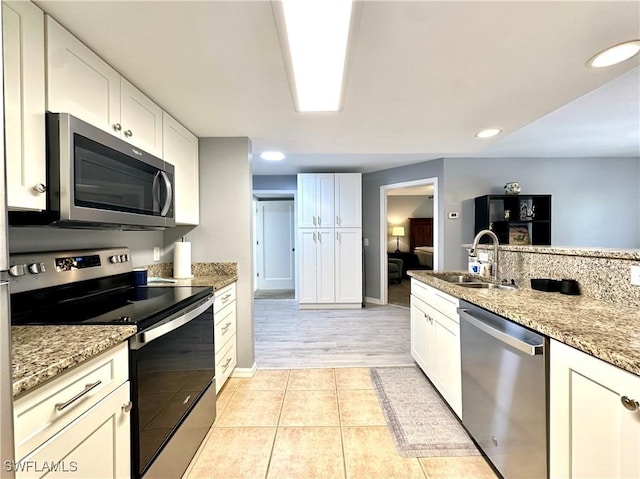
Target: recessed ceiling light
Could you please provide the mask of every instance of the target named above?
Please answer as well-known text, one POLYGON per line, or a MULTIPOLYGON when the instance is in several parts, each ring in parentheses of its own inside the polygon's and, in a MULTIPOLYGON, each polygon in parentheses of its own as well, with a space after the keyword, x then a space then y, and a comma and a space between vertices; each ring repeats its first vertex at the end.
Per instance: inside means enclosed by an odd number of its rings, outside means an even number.
POLYGON ((605 50, 597 54, 588 61, 587 65, 594 68, 602 68, 620 63, 636 55, 640 50, 640 40, 633 40, 616 45, 605 50))
POLYGON ((501 129, 493 128, 488 128, 490 129, 486 129, 479 132, 475 135, 478 138, 490 138, 495 136, 501 133, 502 131, 501 129))
POLYGON ((271 161, 279 161, 284 160, 285 156, 282 152, 276 151, 266 151, 262 153, 261 153, 260 157, 264 160, 271 161))
POLYGON ((283 0, 282 5, 295 86, 298 112, 338 111, 340 109, 343 78, 352 11, 352 0, 314 0, 310 1, 290 0, 283 0))

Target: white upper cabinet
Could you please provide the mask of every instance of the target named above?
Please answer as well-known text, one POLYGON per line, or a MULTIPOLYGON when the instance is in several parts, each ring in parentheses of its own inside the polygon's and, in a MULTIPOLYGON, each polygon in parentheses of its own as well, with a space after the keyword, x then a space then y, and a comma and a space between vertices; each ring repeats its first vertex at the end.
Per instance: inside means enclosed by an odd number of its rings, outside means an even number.
POLYGON ((163 159, 163 110, 124 78, 121 78, 121 134, 123 139, 158 157, 163 159))
POLYGON ((44 56, 44 16, 42 11, 31 2, 2 2, 5 121, 5 131, 8 208, 13 209, 42 210, 46 209, 46 197, 44 193, 46 185, 44 56))
POLYGON ((362 223, 362 181, 360 173, 336 173, 334 182, 335 198, 335 227, 360 227, 362 223))
POLYGON ((326 174, 323 173, 319 174, 299 174, 297 178, 298 184, 298 193, 297 197, 298 207, 298 228, 315 227, 331 227, 335 226, 334 215, 335 208, 334 207, 335 198, 334 191, 334 174, 330 173, 326 174))
POLYGON ((116 71, 51 17, 45 14, 45 26, 47 42, 46 62, 47 70, 46 101, 48 111, 69 113, 142 149, 161 158, 162 154, 162 109, 131 84, 116 71))
POLYGON ((177 224, 199 225, 199 155, 198 138, 191 133, 167 113, 163 111, 163 159, 175 166, 175 218, 177 224))

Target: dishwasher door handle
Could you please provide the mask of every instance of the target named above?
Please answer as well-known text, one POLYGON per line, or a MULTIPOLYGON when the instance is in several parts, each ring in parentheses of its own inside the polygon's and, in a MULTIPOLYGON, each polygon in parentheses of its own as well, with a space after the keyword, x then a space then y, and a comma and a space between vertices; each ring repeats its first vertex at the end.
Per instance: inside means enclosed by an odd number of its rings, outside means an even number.
POLYGON ((543 354, 544 345, 543 343, 533 345, 520 340, 495 328, 478 318, 472 315, 469 310, 459 308, 458 312, 461 318, 482 331, 500 341, 524 353, 533 356, 543 354))

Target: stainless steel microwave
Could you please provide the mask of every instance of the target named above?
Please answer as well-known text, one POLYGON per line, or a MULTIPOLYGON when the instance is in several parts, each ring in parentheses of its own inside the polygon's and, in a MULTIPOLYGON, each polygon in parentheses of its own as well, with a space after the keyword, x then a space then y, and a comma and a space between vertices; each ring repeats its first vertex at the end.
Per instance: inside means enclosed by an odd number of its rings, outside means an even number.
POLYGON ((39 223, 32 219, 39 215, 14 215, 15 221, 10 220, 11 224, 49 224, 63 227, 133 229, 159 229, 175 226, 174 207, 174 166, 116 137, 67 113, 49 113, 46 118, 47 136, 47 211, 41 214, 39 223))

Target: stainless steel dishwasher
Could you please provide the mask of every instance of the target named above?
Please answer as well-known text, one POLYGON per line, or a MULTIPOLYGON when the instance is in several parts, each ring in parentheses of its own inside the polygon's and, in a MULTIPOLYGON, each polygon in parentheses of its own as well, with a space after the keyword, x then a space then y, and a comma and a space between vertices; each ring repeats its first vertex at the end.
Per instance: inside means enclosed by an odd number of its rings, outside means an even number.
POLYGON ((548 478, 547 362, 548 338, 472 304, 462 301, 460 306, 462 389, 462 423, 504 478, 548 478))

